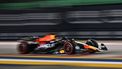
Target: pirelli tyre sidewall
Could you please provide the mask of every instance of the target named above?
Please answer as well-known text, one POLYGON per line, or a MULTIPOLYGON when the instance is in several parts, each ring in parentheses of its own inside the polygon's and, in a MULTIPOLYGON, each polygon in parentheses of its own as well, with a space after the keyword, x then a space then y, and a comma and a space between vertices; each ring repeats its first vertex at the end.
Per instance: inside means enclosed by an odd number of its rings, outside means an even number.
POLYGON ((73 44, 71 42, 67 41, 65 42, 64 43, 64 49, 65 53, 69 55, 74 54, 75 54, 75 48, 73 44))

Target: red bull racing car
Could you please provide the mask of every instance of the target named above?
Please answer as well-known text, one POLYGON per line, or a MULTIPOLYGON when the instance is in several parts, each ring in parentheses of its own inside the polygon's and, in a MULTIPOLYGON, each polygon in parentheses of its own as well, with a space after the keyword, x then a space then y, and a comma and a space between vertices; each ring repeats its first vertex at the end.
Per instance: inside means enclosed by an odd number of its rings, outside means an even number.
POLYGON ((102 42, 100 46, 96 41, 97 40, 92 39, 88 39, 85 43, 78 41, 77 41, 73 39, 69 39, 65 37, 59 38, 55 35, 53 34, 49 34, 43 37, 38 37, 36 38, 34 37, 30 39, 24 39, 20 40, 19 44, 17 45, 17 49, 20 54, 69 54, 67 55, 75 54, 90 53, 94 53, 99 52, 106 51, 108 50, 106 46, 105 46, 102 42))

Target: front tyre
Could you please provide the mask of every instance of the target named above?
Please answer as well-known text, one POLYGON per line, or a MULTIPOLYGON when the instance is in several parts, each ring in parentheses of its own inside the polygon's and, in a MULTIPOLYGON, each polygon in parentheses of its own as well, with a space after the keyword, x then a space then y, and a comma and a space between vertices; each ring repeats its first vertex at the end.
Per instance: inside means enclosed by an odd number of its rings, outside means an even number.
POLYGON ((75 54, 75 49, 74 45, 70 42, 66 41, 64 44, 64 49, 65 53, 69 55, 74 54, 75 54))

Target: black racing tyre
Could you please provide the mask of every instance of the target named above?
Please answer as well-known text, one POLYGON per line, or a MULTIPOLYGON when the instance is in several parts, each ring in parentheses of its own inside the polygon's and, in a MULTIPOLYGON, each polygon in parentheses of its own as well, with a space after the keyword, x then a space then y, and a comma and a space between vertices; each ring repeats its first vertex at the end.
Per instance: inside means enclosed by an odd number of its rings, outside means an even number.
POLYGON ((18 45, 17 49, 20 54, 28 54, 34 51, 35 48, 37 48, 38 44, 30 44, 26 43, 22 43, 18 45))
POLYGON ((86 43, 87 44, 93 46, 97 48, 99 47, 97 42, 95 42, 97 41, 93 39, 89 39, 86 43))
POLYGON ((74 45, 70 42, 66 41, 64 44, 64 49, 65 53, 69 55, 74 54, 75 54, 75 49, 74 45))
POLYGON ((26 43, 22 43, 18 45, 17 48, 18 52, 21 54, 28 54, 29 53, 28 50, 28 44, 26 43))

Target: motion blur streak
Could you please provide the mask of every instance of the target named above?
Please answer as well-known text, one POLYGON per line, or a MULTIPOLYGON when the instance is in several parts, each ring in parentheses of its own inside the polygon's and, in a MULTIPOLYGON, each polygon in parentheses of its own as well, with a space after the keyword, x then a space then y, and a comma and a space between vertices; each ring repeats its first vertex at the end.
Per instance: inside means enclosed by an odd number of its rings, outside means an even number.
MULTIPOLYGON (((82 55, 78 57, 91 58, 99 58, 100 60, 100 56, 103 60, 104 59, 107 57, 108 57, 107 59, 109 59, 110 56, 114 56, 113 55, 117 56, 121 56, 122 55, 121 51, 122 53, 122 49, 121 45, 122 45, 121 41, 112 41, 108 40, 110 41, 99 41, 101 44, 101 42, 106 44, 109 50, 108 52, 99 53, 87 56, 85 54, 84 56, 82 55)), ((43 64, 42 64, 42 60, 41 62, 39 62, 33 61, 35 62, 31 61, 33 62, 27 62, 26 61, 27 66, 28 64, 33 65, 33 64, 36 65, 40 65, 40 64, 44 65, 45 64, 51 65, 50 64, 53 65, 51 64, 55 65, 59 65, 64 64, 62 65, 67 65, 70 66, 68 65, 75 66, 81 66, 85 67, 83 66, 87 67, 85 66, 92 67, 103 67, 118 68, 122 68, 121 62, 117 64, 112 63, 108 64, 106 64, 106 62, 101 63, 101 62, 90 64, 92 63, 82 63, 84 62, 78 63, 76 62, 75 64, 73 63, 74 64, 70 63, 66 63, 52 62, 54 63, 50 62, 49 63, 49 64, 47 62, 43 62, 43 64)), ((17 53, 16 48, 17 42, 0 42, 0 54, 2 55, 4 55, 7 54, 5 55, 9 54, 9 57, 12 53, 13 55, 12 56, 14 57, 14 53, 17 58, 17 53)), ((11 61, 13 60, 13 59, 8 62, 9 61, 5 60, 1 59, 1 63, 4 64, 10 64, 12 61, 13 64, 17 63, 20 64, 25 63, 25 62, 23 62, 19 63, 20 60, 11 61)), ((34 55, 33 57, 32 55, 28 57, 31 57, 32 56, 33 59, 34 55)), ((39 58, 37 55, 35 58, 39 58)), ((55 68, 58 66, 54 66, 55 68)), ((23 56, 21 55, 20 55, 21 57, 23 56)), ((25 58, 27 56, 26 54, 25 58)), ((117 59, 120 60, 122 59, 117 59)), ((63 67, 65 68, 66 66, 63 67)), ((39 56, 41 56, 40 54, 39 56)), ((40 67, 41 69, 41 66, 40 67)))

